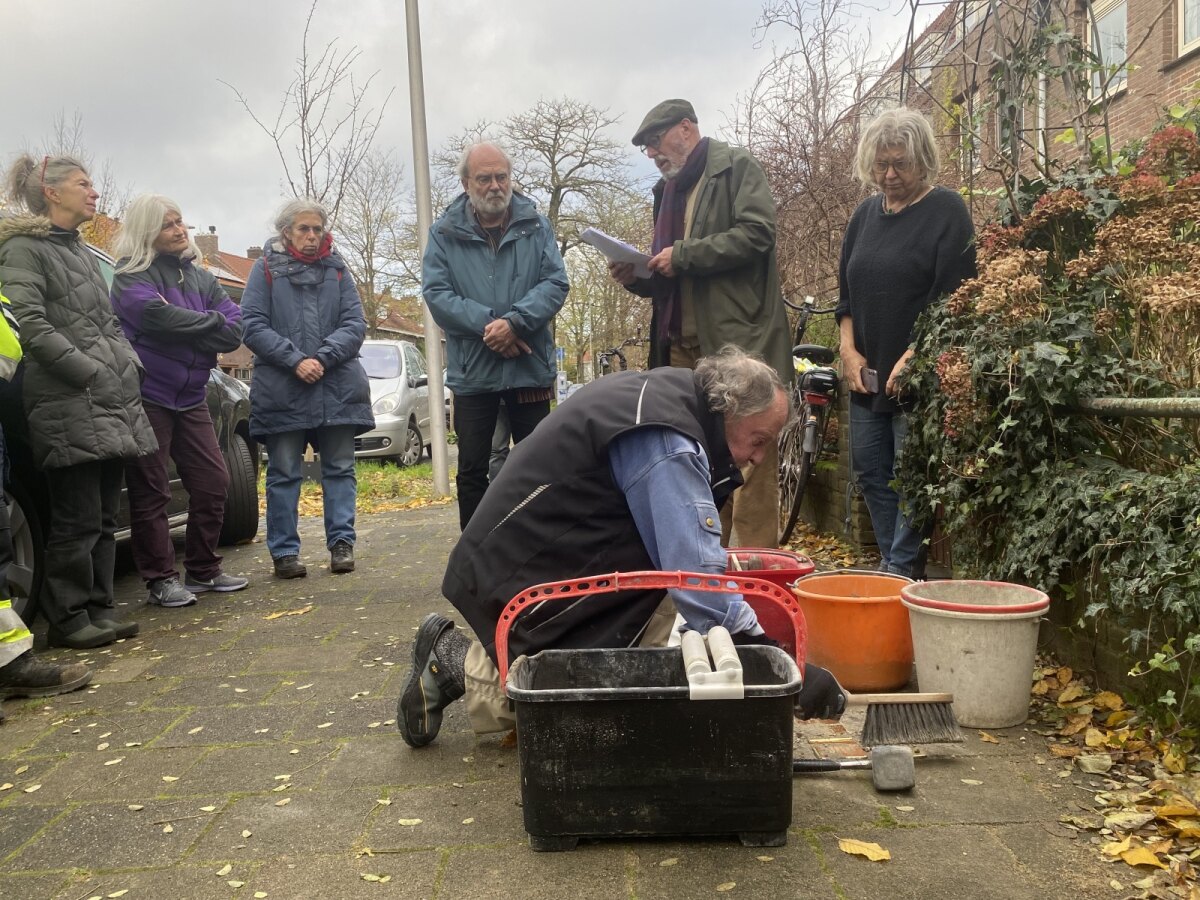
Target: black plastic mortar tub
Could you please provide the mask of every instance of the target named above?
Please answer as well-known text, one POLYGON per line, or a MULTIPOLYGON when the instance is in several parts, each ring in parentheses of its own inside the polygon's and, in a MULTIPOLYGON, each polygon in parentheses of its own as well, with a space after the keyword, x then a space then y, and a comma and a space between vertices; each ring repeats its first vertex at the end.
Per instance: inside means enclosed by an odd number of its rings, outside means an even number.
POLYGON ((747 846, 784 846, 792 810, 793 707, 802 682, 796 662, 778 647, 739 647, 746 698, 737 700, 690 700, 681 649, 548 650, 516 660, 508 674, 507 695, 515 702, 525 827, 534 851, 573 849, 580 837, 735 835, 747 846))

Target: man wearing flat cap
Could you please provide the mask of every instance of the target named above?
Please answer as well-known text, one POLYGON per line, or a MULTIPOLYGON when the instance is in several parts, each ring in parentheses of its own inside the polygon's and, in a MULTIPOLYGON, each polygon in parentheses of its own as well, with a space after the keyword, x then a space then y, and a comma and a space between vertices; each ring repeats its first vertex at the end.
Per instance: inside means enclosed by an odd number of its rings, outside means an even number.
MULTIPOLYGON (((789 332, 776 261, 776 210, 764 172, 748 151, 701 135, 692 103, 680 98, 661 101, 645 117, 631 141, 656 164, 662 176, 654 187, 654 227, 649 279, 636 278, 631 264, 610 264, 611 276, 633 293, 653 299, 650 365, 694 368, 697 361, 729 343, 758 356, 777 370, 784 384, 790 385, 793 373, 789 332)), ((777 547, 778 538, 778 454, 775 446, 759 464, 743 472, 745 482, 722 511, 722 542, 728 546, 733 529, 740 547, 777 547)))

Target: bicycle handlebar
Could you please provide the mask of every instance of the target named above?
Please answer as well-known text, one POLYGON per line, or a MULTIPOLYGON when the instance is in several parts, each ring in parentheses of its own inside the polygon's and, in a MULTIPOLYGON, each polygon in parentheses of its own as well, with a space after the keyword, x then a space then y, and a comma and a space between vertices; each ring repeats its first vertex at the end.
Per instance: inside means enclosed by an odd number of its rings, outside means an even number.
POLYGON ((785 297, 783 299, 785 306, 798 312, 806 312, 810 315, 823 315, 833 313, 836 309, 836 305, 820 309, 816 308, 816 299, 810 296, 806 296, 805 300, 801 304, 794 303, 785 297))

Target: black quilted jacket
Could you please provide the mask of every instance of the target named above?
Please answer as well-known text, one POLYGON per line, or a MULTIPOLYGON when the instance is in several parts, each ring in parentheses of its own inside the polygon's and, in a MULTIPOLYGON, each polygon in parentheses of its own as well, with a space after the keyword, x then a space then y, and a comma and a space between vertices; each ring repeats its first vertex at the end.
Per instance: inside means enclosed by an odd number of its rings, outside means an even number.
POLYGON ((55 468, 104 459, 141 456, 154 451, 158 445, 140 400, 140 362, 123 333, 109 300, 108 289, 97 262, 76 232, 53 231, 48 219, 36 216, 19 216, 0 220, 0 282, 20 325, 24 356, 23 403, 28 422, 34 462, 42 468, 55 468))

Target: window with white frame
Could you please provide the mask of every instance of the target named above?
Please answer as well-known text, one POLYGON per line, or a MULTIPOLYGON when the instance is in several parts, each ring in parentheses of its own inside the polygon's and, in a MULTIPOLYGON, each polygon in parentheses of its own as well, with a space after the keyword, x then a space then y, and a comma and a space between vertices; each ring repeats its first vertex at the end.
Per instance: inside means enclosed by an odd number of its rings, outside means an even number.
POLYGON ((1093 0, 1089 19, 1090 47, 1099 59, 1101 70, 1093 73, 1092 88, 1094 96, 1113 95, 1125 87, 1127 76, 1125 68, 1127 47, 1127 0, 1093 0))
POLYGON ((1179 12, 1180 55, 1200 47, 1200 0, 1177 0, 1179 12))

